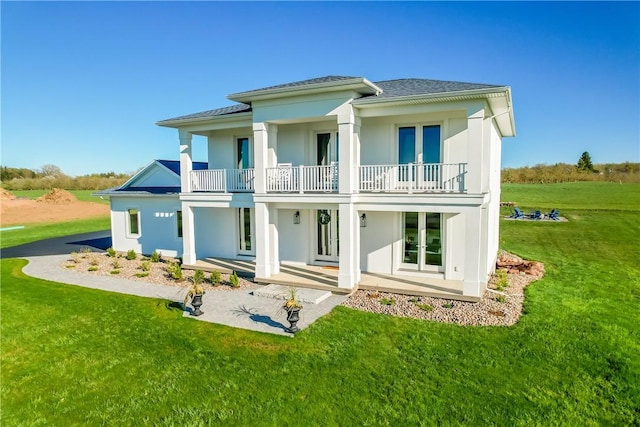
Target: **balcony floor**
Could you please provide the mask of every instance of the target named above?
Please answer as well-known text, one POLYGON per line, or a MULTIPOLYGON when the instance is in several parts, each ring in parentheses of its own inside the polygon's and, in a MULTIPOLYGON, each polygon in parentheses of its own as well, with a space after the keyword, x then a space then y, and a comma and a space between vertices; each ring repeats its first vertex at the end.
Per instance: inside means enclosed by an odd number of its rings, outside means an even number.
MULTIPOLYGON (((438 279, 415 276, 396 276, 373 273, 362 272, 360 282, 356 289, 367 290, 372 290, 420 296, 427 296, 464 301, 477 302, 480 298, 464 296, 462 290, 462 281, 438 279)), ((354 290, 338 288, 338 266, 302 265, 281 264, 279 273, 271 275, 268 279, 253 279, 260 284, 276 284, 323 290, 328 290, 334 293, 348 294, 354 290)), ((216 270, 228 274, 235 270, 239 276, 254 277, 255 273, 255 260, 238 260, 219 258, 207 258, 202 260, 198 260, 195 265, 186 265, 182 267, 189 269, 200 269, 204 271, 212 271, 216 270)))

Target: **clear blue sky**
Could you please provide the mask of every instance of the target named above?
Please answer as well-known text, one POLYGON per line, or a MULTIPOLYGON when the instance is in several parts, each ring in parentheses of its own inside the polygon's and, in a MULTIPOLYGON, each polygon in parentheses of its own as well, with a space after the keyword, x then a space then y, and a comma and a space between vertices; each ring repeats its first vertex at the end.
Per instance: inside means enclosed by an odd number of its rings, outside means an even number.
POLYGON ((329 75, 363 76, 372 81, 412 77, 507 85, 512 87, 517 137, 503 139, 503 167, 563 162, 576 163, 582 151, 589 151, 594 163, 640 161, 640 2, 581 2, 472 2, 351 3, 99 2, 1 2, 2 166, 36 168, 54 163, 70 176, 98 172, 132 172, 155 158, 178 159, 178 131, 156 126, 155 121, 233 104, 225 95, 276 84, 329 75))

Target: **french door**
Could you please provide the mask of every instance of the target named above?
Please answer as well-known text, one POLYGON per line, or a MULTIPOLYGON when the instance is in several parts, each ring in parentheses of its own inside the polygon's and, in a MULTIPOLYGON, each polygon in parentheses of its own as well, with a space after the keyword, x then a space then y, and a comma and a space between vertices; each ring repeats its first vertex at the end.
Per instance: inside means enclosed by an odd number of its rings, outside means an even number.
POLYGON ((443 247, 442 218, 440 213, 428 213, 404 212, 402 220, 403 245, 402 256, 400 264, 400 268, 421 271, 443 271, 442 264, 442 252, 443 247))
POLYGON ((316 260, 321 261, 338 262, 339 258, 339 219, 337 210, 316 210, 316 260))

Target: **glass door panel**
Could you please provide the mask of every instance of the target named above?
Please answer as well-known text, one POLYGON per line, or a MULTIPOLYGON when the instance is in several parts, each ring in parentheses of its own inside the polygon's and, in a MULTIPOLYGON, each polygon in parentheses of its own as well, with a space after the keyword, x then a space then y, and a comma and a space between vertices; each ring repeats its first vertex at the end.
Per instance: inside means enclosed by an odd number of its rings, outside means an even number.
POLYGON ((441 227, 441 214, 437 213, 426 213, 426 241, 424 257, 424 262, 425 266, 429 265, 438 266, 442 266, 442 250, 441 227))
POLYGON ((339 255, 339 219, 337 210, 318 210, 316 213, 316 238, 317 247, 316 260, 337 262, 339 255))
POLYGON ((239 254, 254 254, 253 248, 254 246, 252 240, 253 235, 252 212, 251 208, 240 208, 238 211, 238 225, 239 247, 239 254))
POLYGON ((442 266, 442 231, 441 214, 437 213, 428 213, 406 212, 403 215, 402 227, 403 237, 403 250, 400 268, 422 271, 440 271, 442 266))

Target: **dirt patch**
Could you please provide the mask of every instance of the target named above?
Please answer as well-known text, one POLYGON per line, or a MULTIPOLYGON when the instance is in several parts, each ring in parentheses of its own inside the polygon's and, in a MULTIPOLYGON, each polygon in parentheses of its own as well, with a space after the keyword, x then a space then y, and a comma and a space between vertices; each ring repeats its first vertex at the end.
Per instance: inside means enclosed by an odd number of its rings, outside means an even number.
POLYGON ((42 196, 36 199, 37 202, 45 203, 50 204, 67 204, 72 203, 78 201, 76 197, 71 193, 65 190, 55 188, 50 191, 42 196))
MULTIPOLYGON (((1 205, 0 226, 23 225, 27 224, 40 223, 69 221, 102 216, 108 216, 110 211, 109 205, 101 203, 87 202, 78 201, 72 194, 73 200, 62 203, 20 199, 11 199, 7 200, 3 199, 1 205)), ((60 195, 56 195, 53 200, 59 200, 60 195)))
POLYGON ((504 252, 500 254, 500 255, 496 263, 497 268, 505 271, 510 274, 518 274, 522 273, 539 278, 543 277, 545 271, 543 264, 539 262, 523 260, 523 259, 515 255, 504 252))
POLYGON ((16 198, 16 197, 12 192, 7 190, 3 188, 0 188, 0 200, 12 200, 16 198))

